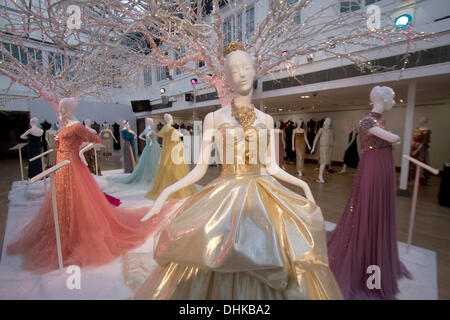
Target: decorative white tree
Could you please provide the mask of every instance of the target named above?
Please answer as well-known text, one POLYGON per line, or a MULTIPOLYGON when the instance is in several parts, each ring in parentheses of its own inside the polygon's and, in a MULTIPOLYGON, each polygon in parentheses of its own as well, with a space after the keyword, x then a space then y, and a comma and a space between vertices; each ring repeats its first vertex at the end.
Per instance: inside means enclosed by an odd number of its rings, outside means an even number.
POLYGON ((60 30, 50 34, 43 30, 47 37, 67 48, 91 47, 96 48, 100 46, 116 48, 126 40, 133 43, 129 56, 140 65, 166 67, 171 71, 180 70, 193 73, 210 86, 215 87, 222 105, 227 105, 233 96, 224 71, 224 46, 233 41, 243 42, 247 52, 254 56, 257 79, 270 73, 275 78, 279 73, 287 71, 292 77, 299 73, 298 67, 308 59, 324 57, 346 59, 362 70, 376 71, 382 68, 365 56, 373 48, 387 48, 404 43, 405 64, 415 41, 426 38, 425 34, 416 32, 410 27, 396 28, 392 22, 385 24, 392 12, 384 12, 380 19, 384 25, 377 25, 376 12, 369 16, 364 9, 342 13, 339 1, 332 1, 310 0, 255 0, 252 7, 245 6, 248 1, 224 0, 134 0, 62 1, 54 2, 49 10, 50 16, 56 17, 63 13, 59 18, 48 20, 52 30, 60 30), (70 17, 65 10, 69 4, 79 6, 81 21, 80 30, 68 30, 67 21, 70 17), (266 16, 255 21, 255 9, 267 12, 266 16), (96 35, 87 42, 83 34, 96 35))
MULTIPOLYGON (((42 97, 58 115, 58 105, 61 98, 71 96, 84 97, 88 96, 95 97, 105 102, 113 102, 114 88, 125 86, 133 80, 137 69, 135 64, 129 62, 129 48, 122 45, 117 45, 113 47, 81 45, 76 48, 65 47, 52 39, 65 38, 64 31, 57 29, 52 29, 52 25, 59 24, 61 18, 66 12, 59 12, 55 15, 49 15, 48 7, 53 1, 17 1, 5 1, 0 11, 0 74, 9 78, 10 82, 7 88, 3 90, 2 101, 3 105, 14 99, 33 99, 42 97), (17 84, 27 88, 31 91, 19 96, 12 94, 12 87, 17 84)), ((91 34, 83 33, 82 37, 87 43, 91 43, 92 39, 97 37, 91 34)))

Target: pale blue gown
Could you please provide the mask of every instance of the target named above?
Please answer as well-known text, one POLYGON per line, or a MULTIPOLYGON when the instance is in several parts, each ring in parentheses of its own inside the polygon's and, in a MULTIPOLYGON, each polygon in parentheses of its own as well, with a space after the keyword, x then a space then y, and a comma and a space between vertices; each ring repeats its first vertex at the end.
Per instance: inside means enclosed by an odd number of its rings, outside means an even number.
POLYGON ((128 176, 115 181, 125 184, 131 185, 145 189, 150 188, 157 170, 161 151, 161 147, 157 140, 157 136, 152 134, 146 140, 146 145, 133 172, 128 176))

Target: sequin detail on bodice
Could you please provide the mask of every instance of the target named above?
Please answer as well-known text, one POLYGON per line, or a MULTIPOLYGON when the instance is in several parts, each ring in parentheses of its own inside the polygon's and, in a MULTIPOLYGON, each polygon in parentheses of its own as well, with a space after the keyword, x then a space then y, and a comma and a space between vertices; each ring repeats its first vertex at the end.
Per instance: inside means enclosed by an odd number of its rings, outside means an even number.
POLYGON ((101 142, 100 138, 96 135, 92 133, 87 129, 80 123, 77 123, 63 128, 61 131, 57 133, 58 141, 58 147, 57 152, 58 162, 67 159, 71 159, 74 155, 79 161, 79 151, 81 144, 85 141, 99 143, 101 142))
POLYGON ((373 112, 370 112, 364 116, 360 121, 359 126, 360 144, 360 148, 362 153, 375 149, 387 148, 391 148, 392 144, 387 141, 380 138, 370 133, 369 129, 373 127, 379 127, 385 130, 384 122, 381 118, 381 114, 373 112))
POLYGON ((258 175, 265 174, 265 165, 268 160, 267 155, 267 149, 269 141, 269 131, 265 125, 261 123, 251 126, 243 127, 239 125, 226 122, 219 125, 214 137, 220 157, 222 165, 221 177, 236 177, 243 174, 247 175, 252 174, 258 175))

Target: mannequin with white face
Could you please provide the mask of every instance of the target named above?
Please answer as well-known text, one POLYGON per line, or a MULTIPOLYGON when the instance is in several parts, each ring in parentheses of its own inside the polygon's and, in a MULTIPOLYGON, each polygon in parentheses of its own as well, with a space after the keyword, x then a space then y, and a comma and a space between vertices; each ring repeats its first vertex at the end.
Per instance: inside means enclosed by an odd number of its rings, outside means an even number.
POLYGON ((40 137, 43 135, 44 131, 44 130, 38 127, 39 119, 35 117, 34 117, 30 119, 30 124, 31 128, 24 132, 20 137, 22 139, 27 139, 28 134, 29 135, 32 135, 36 137, 40 137))
MULTIPOLYGON (((164 113, 164 122, 166 126, 172 127, 173 123, 173 118, 170 114, 166 113, 165 115, 164 113)), ((183 135, 180 131, 176 130, 174 130, 173 133, 178 135, 180 138, 184 136, 183 135)))
MULTIPOLYGON (((254 109, 256 118, 253 125, 261 124, 268 128, 270 133, 266 169, 268 173, 278 179, 295 185, 301 187, 304 191, 307 199, 315 203, 312 193, 307 183, 291 175, 280 168, 277 163, 275 149, 274 123, 273 118, 254 107, 251 102, 255 72, 252 59, 245 51, 237 50, 228 54, 225 59, 225 70, 227 77, 231 83, 234 94, 234 102, 240 112, 248 111, 254 109)), ((239 124, 232 114, 231 104, 218 110, 207 114, 204 120, 203 129, 203 137, 200 153, 200 158, 196 166, 190 173, 180 180, 167 188, 160 194, 152 208, 142 220, 143 222, 160 211, 170 194, 182 189, 195 183, 201 179, 206 173, 210 161, 214 136, 222 124, 239 124)), ((166 122, 170 120, 165 114, 164 118, 166 122)), ((220 145, 218 147, 219 152, 222 150, 220 145)))
MULTIPOLYGON (((386 111, 390 111, 395 103, 394 98, 395 94, 392 88, 384 86, 375 86, 371 91, 370 95, 370 99, 373 105, 372 112, 382 114, 386 111)), ((369 133, 370 133, 376 136, 393 144, 397 144, 400 143, 400 138, 399 136, 377 126, 375 126, 369 129, 369 133)))
POLYGON ((100 131, 99 136, 103 140, 103 144, 105 147, 103 153, 104 156, 112 156, 112 140, 113 140, 117 143, 118 143, 116 138, 114 136, 113 131, 109 128, 109 124, 108 123, 104 123, 103 125, 103 129, 100 131))
MULTIPOLYGON (((354 142, 356 139, 356 135, 357 137, 358 130, 353 120, 351 122, 352 132, 352 136, 345 149, 347 151, 354 142)), ((344 162, 342 169, 339 173, 340 174, 342 174, 346 172, 347 166, 344 162)))
MULTIPOLYGON (((146 126, 144 130, 142 131, 138 137, 140 139, 146 142, 150 141, 148 140, 149 136, 153 134, 154 135, 157 133, 153 130, 155 126, 154 124, 154 120, 151 118, 145 118, 145 122, 146 126)), ((151 144, 151 141, 150 142, 151 144)))
POLYGON ((296 151, 296 160, 297 176, 302 176, 303 175, 302 171, 304 166, 305 151, 305 144, 308 148, 308 150, 311 149, 306 134, 305 130, 301 127, 303 123, 303 119, 299 119, 297 122, 297 127, 293 130, 292 137, 292 151, 296 151), (302 141, 297 140, 301 139, 302 141))
POLYGON ((320 159, 319 157, 320 163, 319 174, 318 179, 314 182, 324 183, 326 182, 323 177, 324 170, 326 166, 331 164, 331 156, 335 141, 334 138, 334 133, 331 127, 332 121, 330 117, 326 117, 324 123, 323 127, 319 130, 315 138, 313 143, 313 147, 311 153, 314 153, 315 147, 318 141, 320 141, 320 159))
POLYGON ((61 100, 59 106, 59 117, 60 129, 62 129, 67 126, 70 126, 77 123, 81 122, 76 118, 75 113, 78 107, 78 99, 76 98, 64 98, 66 99, 61 100))

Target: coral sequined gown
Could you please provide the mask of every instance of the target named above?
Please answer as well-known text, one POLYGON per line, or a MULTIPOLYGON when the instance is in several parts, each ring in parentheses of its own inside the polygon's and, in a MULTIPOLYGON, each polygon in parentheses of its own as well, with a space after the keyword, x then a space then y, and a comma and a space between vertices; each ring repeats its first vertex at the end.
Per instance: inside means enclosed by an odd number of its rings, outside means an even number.
MULTIPOLYGON (((82 124, 78 123, 62 129, 58 134, 60 144, 57 153, 57 163, 66 160, 70 160, 70 164, 57 171, 55 175, 55 182, 63 260, 64 266, 75 265, 82 267, 106 264, 110 262, 126 251, 138 246, 143 243, 148 235, 159 226, 155 219, 151 219, 144 223, 140 223, 140 219, 147 211, 149 207, 136 209, 114 208, 108 201, 96 183, 88 169, 81 161, 79 157, 79 149, 82 142, 87 141, 95 143, 101 142, 100 138, 88 130, 82 124)), ((46 194, 44 202, 37 215, 33 218, 7 247, 7 254, 24 254, 23 268, 40 272, 45 272, 58 268, 57 250, 53 217, 51 191, 46 194)))
MULTIPOLYGON (((247 137, 237 134, 243 128, 237 124, 223 123, 216 134, 215 140, 222 159, 228 159, 224 151, 234 147, 235 164, 223 164, 221 176, 187 199, 173 215, 171 223, 161 230, 154 254, 155 259, 159 264, 135 294, 135 299, 341 299, 341 293, 329 267, 323 217, 319 207, 302 196, 288 189, 267 173, 264 162, 255 161, 258 156, 249 152, 249 145, 264 138, 268 131, 264 124, 246 127, 247 137), (229 132, 233 138, 227 139, 229 132)), ((125 259, 125 270, 137 270, 139 262, 125 259)), ((128 283, 136 283, 133 274, 142 278, 140 272, 124 273, 128 283)), ((267 143, 263 142, 259 154, 267 154, 267 143)))

